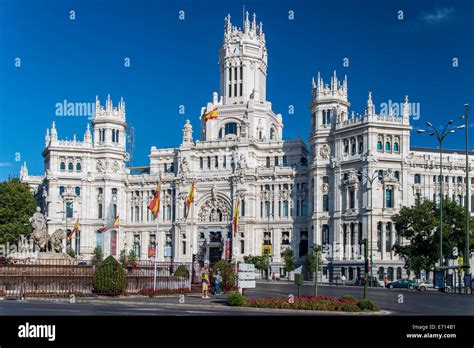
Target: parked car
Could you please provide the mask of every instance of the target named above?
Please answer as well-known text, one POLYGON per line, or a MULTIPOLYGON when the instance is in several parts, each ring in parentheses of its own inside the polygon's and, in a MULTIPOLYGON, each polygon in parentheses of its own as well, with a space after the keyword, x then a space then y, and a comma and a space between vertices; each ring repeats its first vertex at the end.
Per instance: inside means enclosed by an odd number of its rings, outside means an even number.
POLYGON ((428 289, 433 289, 434 287, 432 280, 425 280, 427 281, 422 281, 418 282, 415 286, 415 289, 421 291, 425 291, 428 289))
POLYGON ((387 283, 385 286, 385 287, 390 289, 395 288, 406 288, 411 290, 415 288, 416 284, 416 282, 412 280, 406 279, 401 279, 399 280, 387 283))
MULTIPOLYGON (((415 289, 421 291, 425 291, 428 289, 434 289, 434 285, 432 280, 430 279, 431 280, 422 281, 418 282, 415 286, 415 289)), ((448 285, 446 285, 444 289, 444 292, 450 292, 452 291, 452 287, 448 285)))

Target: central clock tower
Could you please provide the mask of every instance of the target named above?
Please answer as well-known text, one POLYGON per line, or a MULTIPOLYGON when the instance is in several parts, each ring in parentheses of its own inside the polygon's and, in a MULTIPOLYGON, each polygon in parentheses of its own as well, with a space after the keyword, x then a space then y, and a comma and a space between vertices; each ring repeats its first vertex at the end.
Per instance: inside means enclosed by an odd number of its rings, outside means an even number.
POLYGON ((265 37, 262 28, 262 22, 257 26, 255 13, 253 19, 250 23, 248 11, 245 17, 243 30, 232 25, 230 19, 230 14, 225 19, 224 40, 219 52, 220 80, 220 93, 223 97, 223 104, 228 105, 246 103, 251 97, 256 102, 262 102, 266 100, 267 51, 265 43, 265 37))

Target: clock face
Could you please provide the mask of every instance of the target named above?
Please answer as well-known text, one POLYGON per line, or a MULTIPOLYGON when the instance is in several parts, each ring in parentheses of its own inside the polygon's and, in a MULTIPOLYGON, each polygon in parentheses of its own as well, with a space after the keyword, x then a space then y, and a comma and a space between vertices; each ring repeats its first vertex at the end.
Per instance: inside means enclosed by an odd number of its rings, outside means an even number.
POLYGON ((232 46, 231 47, 231 54, 238 54, 240 50, 240 46, 238 45, 234 45, 232 46))

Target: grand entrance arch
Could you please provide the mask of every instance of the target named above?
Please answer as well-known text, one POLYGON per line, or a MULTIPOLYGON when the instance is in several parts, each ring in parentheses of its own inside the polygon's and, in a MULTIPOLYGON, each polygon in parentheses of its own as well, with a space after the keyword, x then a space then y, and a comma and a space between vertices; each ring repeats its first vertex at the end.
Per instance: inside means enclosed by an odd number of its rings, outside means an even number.
POLYGON ((231 241, 232 237, 231 228, 231 208, 227 197, 220 195, 213 189, 211 195, 204 201, 199 210, 198 218, 197 241, 198 246, 197 259, 201 265, 208 263, 212 265, 222 259, 226 259, 230 260, 232 256, 231 241))

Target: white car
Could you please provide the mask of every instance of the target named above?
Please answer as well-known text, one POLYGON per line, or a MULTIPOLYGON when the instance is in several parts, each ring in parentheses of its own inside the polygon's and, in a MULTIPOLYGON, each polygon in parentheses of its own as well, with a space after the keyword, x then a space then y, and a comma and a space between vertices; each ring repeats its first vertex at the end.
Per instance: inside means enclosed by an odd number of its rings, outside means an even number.
POLYGON ((432 289, 434 288, 432 280, 425 280, 427 281, 422 281, 418 283, 415 285, 415 289, 419 290, 420 291, 425 291, 428 289, 432 289))
MULTIPOLYGON (((420 291, 425 291, 428 289, 434 289, 433 281, 430 279, 431 280, 421 281, 415 285, 415 289, 419 290, 420 291)), ((450 286, 446 285, 445 292, 451 292, 451 290, 452 290, 450 286)))

